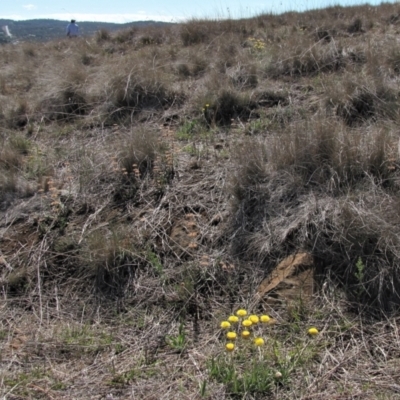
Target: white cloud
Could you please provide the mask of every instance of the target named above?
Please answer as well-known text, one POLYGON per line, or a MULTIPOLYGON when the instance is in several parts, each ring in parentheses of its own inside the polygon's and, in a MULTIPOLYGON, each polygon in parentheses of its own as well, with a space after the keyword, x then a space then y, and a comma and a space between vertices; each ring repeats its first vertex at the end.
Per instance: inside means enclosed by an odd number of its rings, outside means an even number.
POLYGON ((79 21, 93 21, 104 22, 125 23, 134 21, 151 20, 169 22, 173 22, 183 19, 168 15, 157 15, 147 14, 144 12, 133 14, 54 14, 48 18, 63 19, 69 20, 67 19, 73 18, 79 21))
POLYGON ((32 4, 25 4, 27 5, 23 5, 22 7, 27 10, 33 10, 37 8, 37 6, 32 4))

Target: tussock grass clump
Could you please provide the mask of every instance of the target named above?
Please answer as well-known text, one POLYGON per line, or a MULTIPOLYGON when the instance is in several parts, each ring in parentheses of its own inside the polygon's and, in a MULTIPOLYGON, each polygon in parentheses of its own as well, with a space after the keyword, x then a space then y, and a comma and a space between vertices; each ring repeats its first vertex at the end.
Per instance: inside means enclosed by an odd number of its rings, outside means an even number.
POLYGON ((180 37, 184 46, 190 46, 199 44, 203 43, 207 44, 211 42, 210 38, 213 38, 219 34, 226 34, 237 30, 236 24, 232 21, 227 20, 219 21, 197 19, 193 19, 185 23, 180 25, 180 37))
POLYGON ((36 181, 29 182, 29 165, 28 160, 30 156, 31 146, 31 142, 22 135, 16 135, 4 143, 3 147, 0 151, 0 210, 5 210, 17 199, 32 195, 34 191, 32 187, 36 187, 36 181))
POLYGON ((162 45, 164 42, 170 35, 168 28, 159 28, 154 26, 150 26, 144 28, 140 30, 140 34, 137 39, 137 46, 146 47, 144 46, 162 45))
POLYGON ((303 183, 309 185, 327 185, 324 190, 329 189, 333 194, 344 192, 360 184, 361 179, 371 179, 386 187, 393 185, 396 186, 396 168, 392 169, 391 164, 397 162, 397 155, 395 149, 395 140, 391 134, 384 130, 371 129, 363 134, 359 131, 350 133, 339 123, 333 122, 329 124, 317 120, 311 124, 303 123, 283 137, 271 139, 271 151, 269 155, 269 160, 277 170, 288 169, 296 172, 296 176, 302 179, 303 183))
POLYGON ((95 38, 98 43, 100 43, 112 40, 111 39, 111 33, 106 29, 101 29, 95 33, 95 38))
POLYGON ((300 126, 280 137, 271 138, 252 148, 243 145, 238 151, 241 166, 234 181, 233 190, 236 201, 236 215, 232 225, 234 239, 232 249, 237 256, 246 260, 256 260, 268 270, 280 259, 296 251, 309 250, 316 258, 323 274, 330 274, 339 280, 354 300, 358 296, 371 305, 388 310, 396 307, 400 302, 396 288, 400 274, 399 242, 396 235, 400 220, 394 216, 399 192, 397 142, 391 133, 371 128, 367 133, 350 131, 340 124, 317 121, 310 125, 300 126), (358 259, 362 260, 364 266, 362 279, 357 275, 356 264, 358 259))
POLYGON ((389 52, 387 59, 389 66, 395 74, 400 74, 400 49, 395 47, 390 49, 389 52))
POLYGON ((145 130, 134 131, 131 137, 122 145, 120 157, 120 162, 121 166, 128 175, 134 173, 135 168, 139 170, 140 178, 143 179, 151 172, 156 155, 158 142, 157 131, 149 129, 145 130))
POLYGON ((326 28, 320 27, 315 31, 315 35, 316 39, 317 42, 322 41, 327 42, 327 43, 331 42, 336 34, 336 32, 335 30, 330 28, 326 28))
POLYGON ((173 155, 168 145, 159 139, 159 132, 155 129, 138 129, 131 132, 119 145, 117 160, 118 166, 116 171, 120 178, 117 182, 113 190, 113 198, 118 203, 132 201, 136 201, 143 188, 153 186, 160 190, 172 181, 174 174, 173 155))
POLYGON ((181 63, 183 62, 176 64, 176 71, 179 76, 185 78, 191 76, 191 72, 188 64, 186 63, 181 63))
POLYGON ((196 49, 189 48, 186 54, 182 54, 179 60, 174 68, 175 70, 181 78, 187 78, 189 77, 198 78, 205 74, 208 68, 210 63, 207 56, 202 48, 194 48, 196 49))
POLYGON ((42 101, 39 107, 39 111, 48 119, 53 120, 66 120, 75 118, 78 116, 82 116, 86 114, 87 106, 87 102, 84 95, 78 90, 72 86, 68 86, 60 91, 51 95, 42 101))
POLYGON ((229 77, 230 75, 233 86, 241 90, 252 88, 256 88, 258 84, 257 69, 256 65, 243 65, 245 66, 238 65, 237 67, 228 69, 226 72, 229 77))
POLYGON ((268 90, 264 90, 266 91, 262 91, 256 92, 256 96, 255 96, 259 105, 263 107, 265 107, 286 106, 289 104, 288 97, 287 93, 283 92, 279 92, 268 90))
POLYGON ((108 106, 106 112, 109 114, 106 119, 117 120, 125 116, 140 112, 145 109, 154 110, 160 110, 173 104, 180 97, 177 93, 170 89, 160 76, 145 76, 131 70, 130 74, 117 76, 112 78, 108 85, 108 97, 107 102, 108 106))
POLYGON ((251 114, 252 110, 256 108, 256 102, 250 98, 249 93, 241 93, 234 89, 222 89, 217 94, 205 96, 206 100, 208 98, 209 103, 203 104, 203 111, 206 122, 210 125, 212 124, 223 125, 230 125, 235 118, 243 119, 247 120, 251 114))
POLYGON ((315 45, 310 45, 310 48, 304 51, 304 46, 302 50, 293 49, 295 53, 289 54, 285 54, 283 57, 279 56, 278 61, 272 60, 270 61, 265 70, 266 75, 271 78, 276 79, 282 76, 313 76, 323 73, 339 71, 339 70, 344 68, 346 64, 346 60, 341 49, 336 46, 336 44, 326 44, 319 42, 315 45))
POLYGON ((97 294, 106 298, 122 298, 127 287, 132 284, 137 271, 143 263, 140 257, 137 257, 129 233, 121 231, 115 232, 95 232, 88 236, 81 251, 81 255, 85 257, 89 262, 86 268, 81 271, 81 274, 92 281, 93 287, 97 294))
POLYGON ((350 34, 361 33, 363 32, 363 23, 362 19, 358 17, 359 18, 355 18, 347 28, 347 30, 350 34))
POLYGON ((194 20, 182 25, 181 29, 180 34, 181 39, 184 46, 188 46, 208 42, 210 37, 210 31, 209 33, 210 24, 205 21, 198 21, 194 20))
POLYGON ((67 62, 61 71, 51 71, 55 74, 49 78, 45 78, 50 80, 50 84, 44 80, 42 84, 49 85, 49 88, 43 97, 39 101, 37 107, 37 113, 44 116, 47 120, 68 120, 85 115, 88 109, 88 102, 84 85, 87 75, 82 66, 75 66, 67 62))
POLYGON ((265 145, 256 140, 248 139, 241 143, 240 147, 235 148, 235 150, 233 154, 236 164, 241 166, 232 177, 231 189, 237 202, 236 206, 240 208, 240 202, 244 200, 248 187, 256 186, 266 178, 267 174, 266 166, 268 161, 268 153, 265 145))
POLYGON ((119 31, 113 38, 113 41, 117 43, 130 43, 138 32, 138 29, 135 27, 133 27, 128 29, 119 31))
POLYGON ((14 194, 18 191, 17 177, 15 172, 0 170, 0 210, 6 210, 11 203, 14 198, 14 194))
POLYGON ((22 167, 24 162, 24 158, 29 152, 31 145, 30 141, 21 135, 17 135, 8 139, 8 141, 4 143, 3 147, 0 152, 0 167, 5 170, 13 170, 15 171, 22 167))
POLYGON ((134 28, 118 33, 99 32, 97 36, 27 45, 22 43, 0 46, 2 65, 0 73, 0 217, 0 345, 2 368, 0 397, 31 398, 111 398, 155 398, 165 400, 180 398, 337 398, 389 398, 396 397, 400 351, 398 311, 400 278, 400 159, 399 152, 397 7, 394 3, 379 6, 333 7, 301 13, 267 14, 236 20, 192 20, 187 23, 134 28), (302 298, 290 277, 274 293, 262 298, 261 289, 283 259, 297 258, 299 252, 315 264, 315 294, 302 298), (234 329, 240 316, 231 314, 243 307, 253 311, 241 329, 234 329), (217 330, 222 318, 229 317, 222 325, 232 328, 227 337, 217 330), (258 326, 264 320, 277 322, 266 326, 265 337, 258 326))
POLYGON ((6 116, 7 124, 9 128, 14 129, 19 129, 23 128, 28 124, 30 112, 28 104, 26 100, 19 99, 18 103, 15 108, 10 109, 6 116))
POLYGON ((357 87, 347 101, 340 101, 337 110, 337 115, 343 119, 347 125, 352 126, 362 123, 371 119, 386 118, 395 119, 398 114, 398 96, 396 92, 386 87, 380 85, 376 87, 357 87))

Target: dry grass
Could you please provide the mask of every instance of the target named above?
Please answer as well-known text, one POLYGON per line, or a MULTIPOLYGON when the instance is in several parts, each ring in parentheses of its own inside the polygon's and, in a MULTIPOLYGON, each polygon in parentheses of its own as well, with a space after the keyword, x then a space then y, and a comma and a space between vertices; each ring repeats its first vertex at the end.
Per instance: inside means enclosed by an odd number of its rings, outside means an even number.
POLYGON ((124 398, 171 399, 240 399, 400 398, 399 376, 400 354, 398 306, 400 277, 399 209, 399 86, 398 7, 392 3, 379 6, 335 7, 303 13, 264 15, 242 20, 196 20, 166 28, 133 29, 113 34, 102 30, 93 39, 1 46, 0 97, 0 293, 0 396, 9 399, 120 399, 124 398), (269 313, 277 322, 268 332, 262 354, 224 354, 219 322, 237 308, 250 306, 260 282, 280 260, 300 250, 312 253, 317 268, 319 289, 311 303, 298 301, 290 306, 272 309, 262 300, 253 311, 269 313), (261 359, 265 385, 233 386, 226 376, 233 368, 244 383, 253 357, 261 359), (312 340, 305 333, 310 325, 317 326, 321 334, 312 340), (274 378, 276 371, 282 372, 282 380, 274 378))
POLYGON ((232 226, 234 238, 233 249, 239 256, 247 260, 259 260, 267 270, 286 254, 290 254, 295 249, 306 249, 312 252, 321 264, 321 273, 335 275, 350 293, 357 292, 362 285, 363 299, 388 310, 397 307, 399 299, 396 287, 399 275, 397 256, 398 252, 397 236, 398 220, 392 212, 398 202, 397 149, 397 138, 387 130, 371 126, 349 132, 339 121, 331 122, 327 117, 310 122, 296 124, 294 130, 265 138, 257 144, 253 143, 240 150, 238 162, 241 166, 232 188, 237 202, 236 217, 232 226), (357 279, 356 262, 360 257, 364 264, 363 279, 357 279), (252 155, 243 160, 244 152, 252 155))

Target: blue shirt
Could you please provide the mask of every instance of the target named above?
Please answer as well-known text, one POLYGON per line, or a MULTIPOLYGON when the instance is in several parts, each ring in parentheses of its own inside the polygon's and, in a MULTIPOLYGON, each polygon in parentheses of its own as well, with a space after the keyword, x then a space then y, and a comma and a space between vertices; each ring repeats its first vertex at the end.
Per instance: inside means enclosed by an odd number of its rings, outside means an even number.
POLYGON ((79 30, 79 28, 77 24, 75 23, 69 23, 67 27, 67 36, 78 36, 79 30))

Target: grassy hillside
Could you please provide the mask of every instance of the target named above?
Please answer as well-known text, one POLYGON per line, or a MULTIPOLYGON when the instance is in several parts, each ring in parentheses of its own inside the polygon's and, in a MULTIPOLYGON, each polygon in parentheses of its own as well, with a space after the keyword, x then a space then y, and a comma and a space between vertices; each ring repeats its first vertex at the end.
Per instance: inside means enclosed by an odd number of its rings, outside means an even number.
MULTIPOLYGON (((399 372, 400 203, 399 140, 400 8, 393 3, 377 6, 343 7, 238 20, 194 20, 178 25, 137 27, 113 32, 101 28, 93 37, 33 43, 4 44, 0 48, 0 289, 0 395, 8 399, 322 399, 400 399, 399 372), (312 265, 314 294, 310 300, 294 289, 296 276, 274 295, 260 296, 279 262, 300 254, 312 265), (249 338, 239 337, 232 353, 220 324, 240 308, 267 321, 251 324, 249 338)), ((243 336, 242 316, 238 323, 231 318, 231 331, 243 336)))

